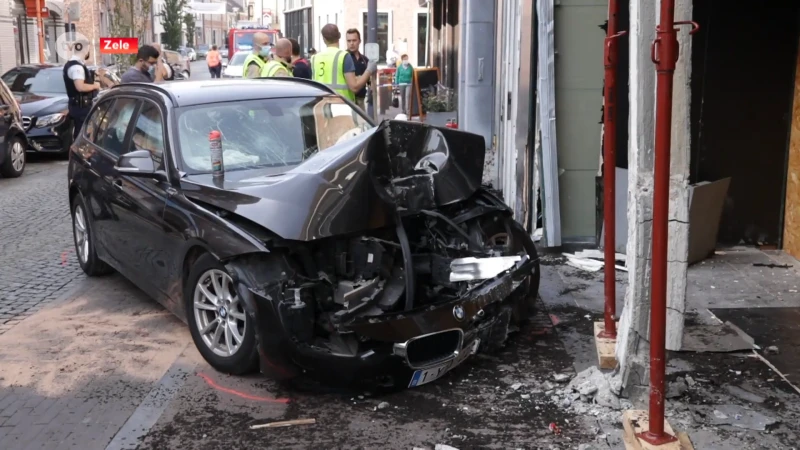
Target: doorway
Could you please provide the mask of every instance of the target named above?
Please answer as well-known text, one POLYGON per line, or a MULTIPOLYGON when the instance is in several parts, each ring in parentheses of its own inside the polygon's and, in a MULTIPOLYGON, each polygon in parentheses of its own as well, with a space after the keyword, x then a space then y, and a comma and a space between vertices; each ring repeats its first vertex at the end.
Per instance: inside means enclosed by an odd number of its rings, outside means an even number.
POLYGON ((695 0, 693 4, 693 18, 702 28, 692 38, 690 183, 711 182, 730 177, 731 181, 725 202, 717 241, 723 244, 782 245, 784 191, 798 43, 798 23, 800 3, 792 0, 778 0, 766 2, 733 2, 725 0, 695 0))

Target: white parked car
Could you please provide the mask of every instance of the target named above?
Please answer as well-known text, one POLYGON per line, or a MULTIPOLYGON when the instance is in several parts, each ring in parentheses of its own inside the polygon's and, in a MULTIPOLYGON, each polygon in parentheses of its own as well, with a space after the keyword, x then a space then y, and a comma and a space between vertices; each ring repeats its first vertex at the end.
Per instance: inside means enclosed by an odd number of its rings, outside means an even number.
POLYGON ((223 64, 223 78, 241 78, 243 74, 243 68, 244 62, 248 54, 248 52, 241 51, 234 54, 227 62, 223 64))

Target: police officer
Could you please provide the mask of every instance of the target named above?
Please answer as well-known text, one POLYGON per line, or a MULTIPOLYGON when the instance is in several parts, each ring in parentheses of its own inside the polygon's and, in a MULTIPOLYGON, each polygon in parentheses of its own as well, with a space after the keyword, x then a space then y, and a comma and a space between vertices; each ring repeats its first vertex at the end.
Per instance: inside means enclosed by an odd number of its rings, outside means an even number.
POLYGON ((377 67, 377 61, 369 61, 366 71, 360 76, 355 75, 355 63, 347 51, 339 49, 340 32, 336 24, 327 24, 322 28, 321 33, 327 48, 311 57, 312 78, 313 80, 327 85, 343 97, 355 102, 355 94, 365 87, 372 74, 376 73, 377 67))
POLYGON ((253 35, 253 48, 252 53, 248 55, 243 64, 243 78, 256 78, 260 77, 263 69, 270 55, 269 37, 266 33, 258 32, 253 35))
MULTIPOLYGON (((94 99, 101 87, 100 83, 95 80, 94 74, 86 67, 85 63, 90 57, 90 45, 88 41, 79 41, 74 43, 72 49, 73 55, 63 68, 63 77, 68 98, 68 112, 74 123, 73 139, 77 137, 93 103, 94 99)), ((105 73, 105 69, 98 69, 97 74, 102 77, 105 73)))
POLYGON ((292 73, 290 65, 292 57, 292 44, 290 40, 286 38, 281 38, 276 42, 274 57, 266 62, 263 67, 260 76, 263 77, 292 77, 292 73))

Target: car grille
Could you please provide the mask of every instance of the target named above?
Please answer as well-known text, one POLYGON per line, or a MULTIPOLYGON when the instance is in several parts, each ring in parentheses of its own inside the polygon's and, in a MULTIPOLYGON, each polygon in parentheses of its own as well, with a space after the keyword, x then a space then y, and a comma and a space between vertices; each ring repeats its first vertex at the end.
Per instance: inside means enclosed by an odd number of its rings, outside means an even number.
POLYGON ((31 126, 32 122, 32 117, 28 116, 23 116, 22 119, 22 124, 24 131, 28 131, 31 126))
POLYGON ((459 329, 454 329, 435 333, 423 336, 410 340, 406 345, 406 357, 409 364, 412 368, 427 367, 437 363, 446 361, 454 357, 460 349, 463 338, 463 332, 459 329))

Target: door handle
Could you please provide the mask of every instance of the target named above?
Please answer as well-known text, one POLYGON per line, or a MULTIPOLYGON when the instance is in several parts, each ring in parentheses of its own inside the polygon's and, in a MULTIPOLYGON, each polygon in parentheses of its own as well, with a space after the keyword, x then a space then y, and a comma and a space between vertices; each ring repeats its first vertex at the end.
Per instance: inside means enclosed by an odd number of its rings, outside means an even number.
POLYGON ((112 183, 112 185, 116 188, 120 190, 122 190, 122 180, 119 179, 115 179, 112 183))

